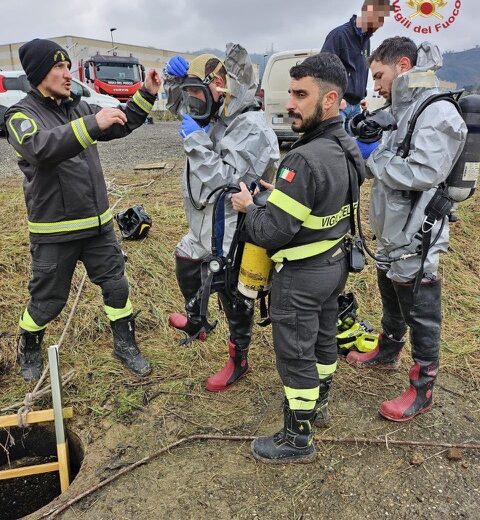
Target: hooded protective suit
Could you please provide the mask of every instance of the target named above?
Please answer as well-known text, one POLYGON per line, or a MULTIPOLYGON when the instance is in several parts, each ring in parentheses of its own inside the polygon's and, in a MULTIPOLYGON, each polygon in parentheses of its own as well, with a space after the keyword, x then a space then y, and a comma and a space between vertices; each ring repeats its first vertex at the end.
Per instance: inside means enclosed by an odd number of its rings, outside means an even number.
MULTIPOLYGON (((241 45, 229 43, 226 50, 225 67, 227 71, 227 93, 217 119, 211 121, 208 132, 193 132, 184 139, 184 148, 190 168, 190 178, 192 195, 197 204, 203 204, 213 189, 226 184, 244 181, 247 185, 262 178, 271 182, 276 171, 276 162, 279 158, 278 142, 273 130, 267 126, 263 111, 257 110, 258 102, 254 99, 257 85, 251 60, 245 49, 241 45)), ((192 204, 187 193, 186 170, 183 180, 184 200, 189 231, 177 245, 177 253, 181 256, 196 259, 206 259, 210 254, 211 245, 213 197, 204 210, 197 210, 192 204)), ((181 86, 184 80, 166 75, 164 87, 168 97, 167 108, 178 115, 181 108, 181 86)), ((228 252, 235 229, 237 217, 228 199, 225 205, 223 252, 228 252)))
MULTIPOLYGON (((261 179, 271 181, 276 173, 276 162, 279 158, 278 142, 273 130, 267 126, 264 115, 255 99, 256 85, 253 66, 246 50, 238 44, 228 44, 224 64, 227 73, 225 95, 217 114, 213 114, 208 126, 186 135, 183 142, 187 160, 183 182, 183 192, 189 231, 176 246, 176 277, 186 303, 186 316, 176 313, 169 315, 169 325, 184 332, 191 338, 205 339, 200 316, 200 303, 194 297, 201 285, 201 262, 211 256, 212 218, 215 196, 207 203, 207 198, 214 189, 229 184, 238 184, 242 180, 248 185, 261 179), (188 187, 189 183, 194 204, 191 200, 188 187), (205 204, 204 209, 197 209, 205 204)), ((219 291, 219 296, 229 324, 229 357, 226 366, 207 380, 206 389, 210 391, 224 390, 245 375, 248 370, 247 354, 250 342, 254 308, 252 304, 240 298, 232 302, 224 292, 219 291)), ((236 227, 238 217, 228 197, 221 209, 217 210, 215 226, 218 252, 224 256, 228 253, 236 227)), ((165 89, 168 95, 167 107, 174 113, 180 114, 182 109, 182 85, 188 86, 188 77, 173 77, 166 74, 165 89)), ((204 70, 199 72, 197 62, 191 64, 193 76, 202 80, 204 70)))
MULTIPOLYGON (((409 121, 424 100, 439 92, 434 71, 441 66, 441 56, 437 47, 424 42, 418 49, 417 65, 394 80, 392 87, 392 113, 398 122, 398 130, 384 134, 382 143, 367 161, 367 167, 374 180, 371 193, 370 222, 379 243, 379 253, 394 258, 406 253, 414 253, 420 242, 417 237, 424 221, 426 206, 436 191, 436 186, 445 181, 463 150, 467 132, 466 125, 454 105, 447 101, 437 101, 428 106, 418 118, 412 137, 410 154, 405 158, 396 155, 398 147, 405 137, 409 121)), ((433 388, 438 372, 441 329, 441 280, 437 275, 439 253, 448 248, 448 222, 445 223, 438 240, 429 250, 422 273, 423 279, 415 290, 413 281, 421 267, 421 256, 416 256, 379 266, 377 274, 383 309, 382 328, 377 347, 369 353, 350 352, 346 361, 359 367, 394 369, 399 368, 401 351, 405 343, 405 333, 409 325, 411 352, 414 363, 409 372, 410 387, 397 398, 383 402, 378 412, 389 420, 403 422, 429 411, 433 404, 433 388)), ((440 221, 433 228, 431 237, 437 237, 441 225, 440 221)))
MULTIPOLYGON (((384 133, 382 143, 367 161, 367 175, 374 178, 371 194, 370 209, 370 223, 379 245, 379 254, 396 258, 405 253, 412 253, 421 242, 415 236, 421 228, 425 209, 439 183, 445 181, 462 151, 466 139, 467 131, 465 123, 453 105, 446 101, 438 101, 429 106, 418 119, 412 139, 410 155, 404 159, 396 155, 397 148, 406 134, 409 121, 423 101, 439 91, 435 71, 443 65, 439 48, 425 41, 419 48, 416 66, 397 78, 392 85, 392 104, 390 109, 398 124, 398 130, 384 133), (412 192, 419 192, 412 200, 412 192)), ((420 256, 393 262, 388 273, 388 278, 400 283, 410 281, 415 277, 420 267, 420 256)), ((436 274, 439 260, 439 253, 447 250, 449 231, 446 221, 440 238, 430 250, 424 266, 424 272, 436 274)), ((436 237, 440 227, 438 222, 432 232, 432 237, 436 237)))

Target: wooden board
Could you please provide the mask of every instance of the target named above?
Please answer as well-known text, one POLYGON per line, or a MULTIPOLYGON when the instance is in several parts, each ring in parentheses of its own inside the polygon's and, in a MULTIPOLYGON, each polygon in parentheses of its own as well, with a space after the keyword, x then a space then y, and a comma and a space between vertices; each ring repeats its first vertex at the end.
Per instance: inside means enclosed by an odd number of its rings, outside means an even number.
POLYGON ((7 470, 0 471, 0 480, 4 480, 9 479, 31 475, 45 473, 50 472, 59 471, 59 462, 52 462, 54 463, 41 464, 32 466, 28 466, 7 470))
POLYGON ((155 163, 151 163, 139 164, 134 167, 134 170, 150 170, 161 169, 165 169, 167 165, 167 163, 163 162, 157 162, 155 163))
MULTIPOLYGON (((27 414, 26 419, 26 424, 32 424, 46 422, 50 422, 54 421, 54 413, 53 409, 48 409, 46 410, 33 411, 27 414)), ((18 418, 16 414, 14 415, 0 416, 0 427, 13 427, 18 426, 18 418)), ((73 407, 68 407, 63 409, 63 415, 64 419, 68 419, 73 417, 73 407)))

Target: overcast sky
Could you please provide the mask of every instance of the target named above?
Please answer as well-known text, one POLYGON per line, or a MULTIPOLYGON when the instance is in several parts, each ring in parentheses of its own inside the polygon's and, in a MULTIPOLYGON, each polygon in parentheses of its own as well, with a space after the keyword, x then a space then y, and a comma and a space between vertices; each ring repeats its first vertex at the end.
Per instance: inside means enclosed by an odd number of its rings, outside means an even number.
MULTIPOLYGON (((149 46, 177 51, 192 51, 207 47, 224 49, 227 41, 239 42, 251 52, 265 53, 272 45, 276 51, 294 49, 321 47, 326 35, 332 28, 345 22, 360 8, 363 0, 239 0, 235 2, 226 0, 112 0, 0 0, 0 44, 26 41, 36 37, 45 38, 66 35, 71 35, 110 40, 110 27, 118 28, 113 34, 116 42, 149 46)), ((459 14, 451 27, 423 37, 390 18, 372 39, 372 47, 377 46, 384 38, 395 35, 411 36, 417 42, 428 39, 439 45, 442 50, 463 50, 480 44, 478 6, 479 0, 448 0, 445 7, 436 9, 436 13, 448 19, 457 3, 461 3, 459 14)), ((422 18, 418 16, 412 22, 426 27, 442 21, 434 17, 422 18)), ((397 4, 407 16, 414 13, 405 0, 396 0, 397 4)), ((431 0, 435 4, 442 0, 431 0)))

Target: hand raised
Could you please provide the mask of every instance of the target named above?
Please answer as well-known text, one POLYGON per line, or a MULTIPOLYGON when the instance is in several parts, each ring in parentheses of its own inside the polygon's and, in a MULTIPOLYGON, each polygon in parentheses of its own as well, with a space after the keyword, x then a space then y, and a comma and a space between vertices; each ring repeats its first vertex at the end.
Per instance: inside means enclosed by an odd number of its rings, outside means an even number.
POLYGON ((154 69, 149 69, 146 74, 144 85, 147 91, 151 94, 155 96, 157 95, 162 84, 162 80, 159 73, 154 69))
POLYGON ((101 131, 105 130, 109 128, 115 124, 121 124, 122 126, 127 122, 127 118, 124 112, 117 108, 102 108, 96 115, 96 121, 101 131))

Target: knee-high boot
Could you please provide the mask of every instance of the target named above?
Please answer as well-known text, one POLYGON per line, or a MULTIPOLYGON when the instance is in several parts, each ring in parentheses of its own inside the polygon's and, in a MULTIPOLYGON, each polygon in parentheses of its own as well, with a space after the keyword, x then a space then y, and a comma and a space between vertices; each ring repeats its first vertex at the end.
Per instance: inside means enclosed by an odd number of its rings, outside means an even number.
POLYGON ((401 307, 410 328, 410 339, 414 364, 409 371, 410 387, 397 398, 383 403, 380 407, 379 412, 382 416, 390 420, 400 422, 407 421, 422 413, 429 411, 433 404, 433 389, 439 366, 439 352, 441 321, 441 280, 435 280, 420 284, 417 294, 413 293, 413 284, 394 284, 396 289, 401 307))
MULTIPOLYGON (((193 300, 201 285, 201 267, 202 261, 175 255, 176 267, 176 276, 179 287, 185 300, 185 304, 186 314, 176 313, 170 314, 168 320, 170 326, 185 333, 189 336, 194 336, 198 334, 202 326, 200 315, 200 302, 193 300)), ((206 332, 201 332, 198 338, 203 342, 206 338, 206 332)))
POLYGON ((240 299, 235 302, 229 302, 223 293, 218 293, 229 324, 230 336, 228 343, 229 357, 224 367, 216 373, 208 378, 206 385, 206 389, 214 392, 221 391, 226 389, 245 375, 249 369, 247 356, 250 342, 254 309, 253 303, 240 299))

